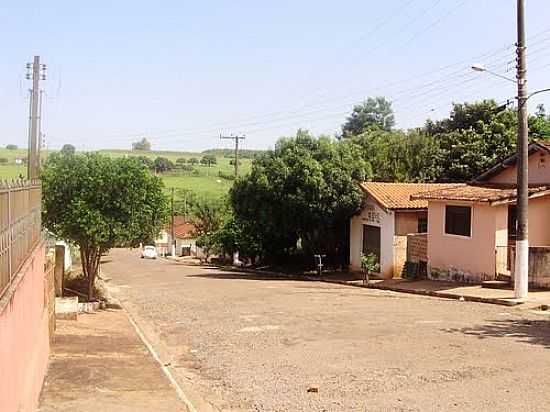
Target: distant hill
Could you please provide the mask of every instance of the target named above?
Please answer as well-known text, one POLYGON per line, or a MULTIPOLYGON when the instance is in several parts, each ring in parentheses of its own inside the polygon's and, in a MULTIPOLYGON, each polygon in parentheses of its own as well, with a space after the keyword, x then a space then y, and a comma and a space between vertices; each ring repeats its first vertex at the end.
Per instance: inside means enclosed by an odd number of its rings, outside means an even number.
MULTIPOLYGON (((234 157, 234 149, 208 149, 201 152, 203 154, 211 154, 220 157, 234 157)), ((239 150, 239 156, 242 158, 248 158, 252 159, 257 155, 266 152, 262 150, 242 149, 244 150, 239 150)))

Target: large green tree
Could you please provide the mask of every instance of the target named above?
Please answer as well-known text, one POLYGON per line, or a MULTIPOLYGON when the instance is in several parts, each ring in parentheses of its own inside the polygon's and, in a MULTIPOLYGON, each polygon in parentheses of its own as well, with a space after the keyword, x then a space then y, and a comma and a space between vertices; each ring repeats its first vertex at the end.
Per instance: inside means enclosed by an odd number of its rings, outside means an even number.
POLYGON ((43 195, 43 225, 57 237, 79 245, 83 272, 88 280, 88 298, 93 301, 93 289, 101 256, 111 248, 124 245, 132 245, 153 240, 166 220, 168 208, 161 180, 150 173, 137 158, 122 158, 114 159, 97 154, 85 154, 70 156, 54 154, 48 156, 41 175, 43 195))
POLYGON ((369 97, 366 101, 353 107, 353 111, 342 126, 343 137, 356 136, 361 134, 369 130, 376 129, 388 131, 392 130, 395 123, 394 113, 390 101, 383 97, 369 97))
POLYGON ((365 179, 369 174, 369 166, 362 158, 360 148, 350 140, 336 142, 327 137, 315 138, 307 132, 299 130, 296 137, 280 139, 274 149, 258 156, 253 162, 251 173, 236 181, 230 193, 231 201, 237 222, 250 222, 246 230, 253 231, 249 236, 261 242, 262 255, 266 257, 285 255, 296 249, 299 240, 305 254, 322 253, 342 256, 346 255, 347 229, 350 217, 359 210, 362 198, 357 182, 365 179))

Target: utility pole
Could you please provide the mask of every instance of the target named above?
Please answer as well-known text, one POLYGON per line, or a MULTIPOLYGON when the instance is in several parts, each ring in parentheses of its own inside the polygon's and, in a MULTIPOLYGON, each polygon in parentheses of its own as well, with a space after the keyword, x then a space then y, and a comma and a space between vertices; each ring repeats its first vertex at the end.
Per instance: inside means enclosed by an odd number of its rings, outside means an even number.
POLYGON ((174 188, 171 188, 171 255, 173 259, 175 256, 176 245, 175 232, 175 221, 174 200, 174 188))
POLYGON ((235 178, 239 177, 238 176, 238 169, 239 159, 238 161, 239 153, 239 140, 244 140, 246 136, 244 134, 242 135, 235 135, 231 134, 230 136, 224 136, 220 134, 220 139, 230 139, 235 141, 234 167, 235 171, 235 178))
POLYGON ((26 67, 28 71, 26 77, 28 80, 32 80, 33 84, 31 91, 30 114, 30 129, 29 134, 28 161, 28 179, 38 179, 40 168, 40 141, 41 137, 40 124, 40 103, 41 99, 40 80, 46 80, 46 65, 40 63, 40 56, 34 56, 33 63, 27 63, 26 67))
POLYGON ((514 278, 514 293, 516 298, 526 298, 528 294, 528 264, 529 254, 528 231, 528 122, 527 101, 528 97, 527 90, 526 61, 525 20, 525 0, 517 0, 517 63, 518 119, 517 156, 518 160, 517 175, 517 227, 516 250, 514 278))

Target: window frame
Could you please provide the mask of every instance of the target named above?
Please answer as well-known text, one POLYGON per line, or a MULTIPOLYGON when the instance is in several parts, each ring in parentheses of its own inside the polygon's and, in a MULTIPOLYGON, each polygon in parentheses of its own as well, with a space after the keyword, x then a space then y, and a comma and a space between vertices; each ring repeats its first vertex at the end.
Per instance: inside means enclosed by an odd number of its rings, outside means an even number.
POLYGON ((458 238, 463 239, 471 239, 473 236, 473 231, 474 209, 474 205, 470 204, 447 203, 444 205, 443 216, 443 234, 446 236, 458 238), (467 208, 470 210, 469 235, 457 234, 447 232, 447 207, 456 207, 467 208))

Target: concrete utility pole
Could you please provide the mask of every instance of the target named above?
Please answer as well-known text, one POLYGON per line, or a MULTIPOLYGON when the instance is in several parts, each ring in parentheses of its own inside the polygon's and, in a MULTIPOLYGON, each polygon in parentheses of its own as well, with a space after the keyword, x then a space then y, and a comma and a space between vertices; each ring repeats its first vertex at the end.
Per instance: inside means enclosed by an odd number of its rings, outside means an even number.
POLYGON ((174 200, 174 188, 171 188, 171 255, 173 259, 175 256, 176 247, 175 230, 175 221, 174 200))
POLYGON ((28 153, 28 179, 38 179, 40 168, 40 142, 41 136, 40 123, 41 101, 40 80, 46 80, 46 65, 40 63, 40 56, 34 56, 33 63, 27 63, 26 67, 28 71, 26 77, 28 80, 32 80, 33 84, 31 91, 30 114, 30 123, 28 153))
POLYGON ((234 159, 235 165, 234 163, 235 173, 235 178, 239 177, 238 176, 238 166, 239 162, 238 158, 239 146, 239 140, 244 140, 246 136, 244 135, 235 135, 231 134, 230 136, 222 136, 220 133, 220 139, 231 139, 235 141, 235 152, 234 159))
POLYGON ((527 90, 526 62, 525 19, 525 4, 524 0, 517 0, 517 69, 518 111, 518 121, 517 156, 518 160, 517 175, 517 226, 516 249, 515 267, 514 276, 514 290, 516 298, 526 298, 528 294, 528 262, 529 254, 528 231, 528 122, 527 101, 528 97, 527 90))

